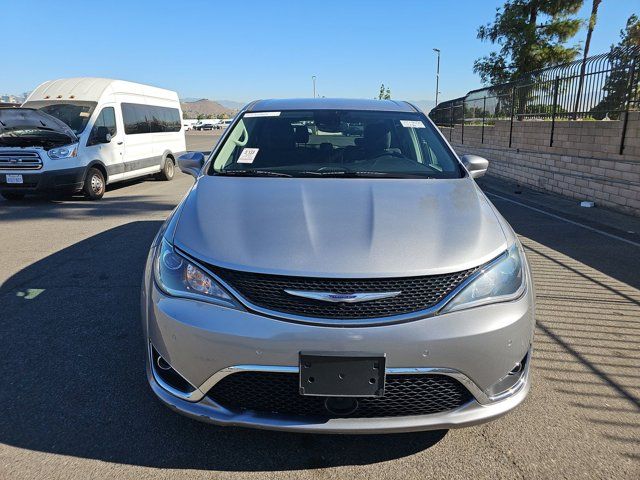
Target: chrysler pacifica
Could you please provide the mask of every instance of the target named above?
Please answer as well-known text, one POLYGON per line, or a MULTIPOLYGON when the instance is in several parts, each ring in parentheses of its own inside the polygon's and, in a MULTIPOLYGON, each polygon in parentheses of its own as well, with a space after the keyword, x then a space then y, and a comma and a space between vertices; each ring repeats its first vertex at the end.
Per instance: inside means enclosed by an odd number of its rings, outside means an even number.
POLYGON ((164 224, 150 249, 142 290, 142 311, 149 383, 160 400, 179 413, 216 424, 299 431, 335 433, 379 433, 460 427, 492 420, 516 407, 527 396, 534 325, 534 297, 530 272, 522 247, 513 231, 473 180, 486 172, 489 162, 472 154, 459 158, 429 119, 410 103, 385 100, 298 99, 253 101, 240 112, 207 158, 200 153, 186 154, 177 161, 181 170, 196 177, 195 184, 164 224))

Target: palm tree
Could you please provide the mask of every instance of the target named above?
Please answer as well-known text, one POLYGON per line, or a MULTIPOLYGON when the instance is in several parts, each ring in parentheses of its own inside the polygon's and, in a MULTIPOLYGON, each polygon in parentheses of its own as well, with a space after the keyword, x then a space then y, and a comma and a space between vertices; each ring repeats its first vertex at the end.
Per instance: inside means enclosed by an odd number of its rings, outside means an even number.
POLYGON ((586 68, 586 60, 588 56, 592 34, 596 24, 598 8, 602 0, 593 0, 591 13, 589 21, 586 40, 583 54, 583 58, 580 72, 579 83, 575 103, 573 117, 574 121, 577 117, 584 80, 586 68))

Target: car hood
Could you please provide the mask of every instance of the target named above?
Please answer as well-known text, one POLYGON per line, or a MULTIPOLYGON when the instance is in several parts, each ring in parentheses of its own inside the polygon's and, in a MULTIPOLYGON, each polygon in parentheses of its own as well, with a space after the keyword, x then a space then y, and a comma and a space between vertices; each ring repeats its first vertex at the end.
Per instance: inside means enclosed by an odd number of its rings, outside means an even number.
POLYGON ((226 268, 271 274, 341 278, 360 277, 389 277, 439 274, 467 269, 487 262, 506 249, 507 241, 497 217, 488 201, 471 179, 434 180, 275 178, 238 178, 202 176, 185 200, 173 239, 176 246, 200 261, 226 268))
POLYGON ((41 147, 48 149, 70 144, 79 141, 68 125, 52 116, 36 109, 22 108, 0 108, 0 147, 41 147))

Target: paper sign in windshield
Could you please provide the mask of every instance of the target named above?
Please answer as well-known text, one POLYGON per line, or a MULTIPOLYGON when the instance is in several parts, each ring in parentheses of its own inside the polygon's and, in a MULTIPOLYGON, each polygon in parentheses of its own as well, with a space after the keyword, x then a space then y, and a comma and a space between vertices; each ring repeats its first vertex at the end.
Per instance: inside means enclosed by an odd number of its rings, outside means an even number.
POLYGON ((406 128, 425 128, 425 126, 422 121, 408 120, 400 120, 401 125, 406 128))
POLYGON ((241 153, 237 161, 237 163, 251 164, 255 159, 259 151, 259 148, 244 148, 241 153))
POLYGON ((273 111, 271 112, 250 112, 245 114, 243 118, 262 117, 271 117, 280 116, 281 112, 277 111, 273 111))

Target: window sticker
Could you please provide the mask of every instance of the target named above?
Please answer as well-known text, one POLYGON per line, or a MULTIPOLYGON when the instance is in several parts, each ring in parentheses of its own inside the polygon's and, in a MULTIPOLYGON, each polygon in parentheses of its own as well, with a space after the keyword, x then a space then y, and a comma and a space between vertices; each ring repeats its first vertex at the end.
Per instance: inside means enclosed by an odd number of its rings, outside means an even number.
POLYGON ((426 128, 422 121, 408 120, 400 120, 401 125, 406 128, 426 128))
POLYGON ((89 112, 80 112, 79 115, 81 117, 90 117, 89 112))
POLYGON ((250 112, 245 114, 244 116, 245 118, 262 117, 271 117, 280 116, 281 112, 277 111, 274 111, 270 112, 250 112))
POLYGON ((250 164, 254 161, 259 151, 259 148, 244 148, 241 153, 237 161, 237 163, 241 163, 250 164))

